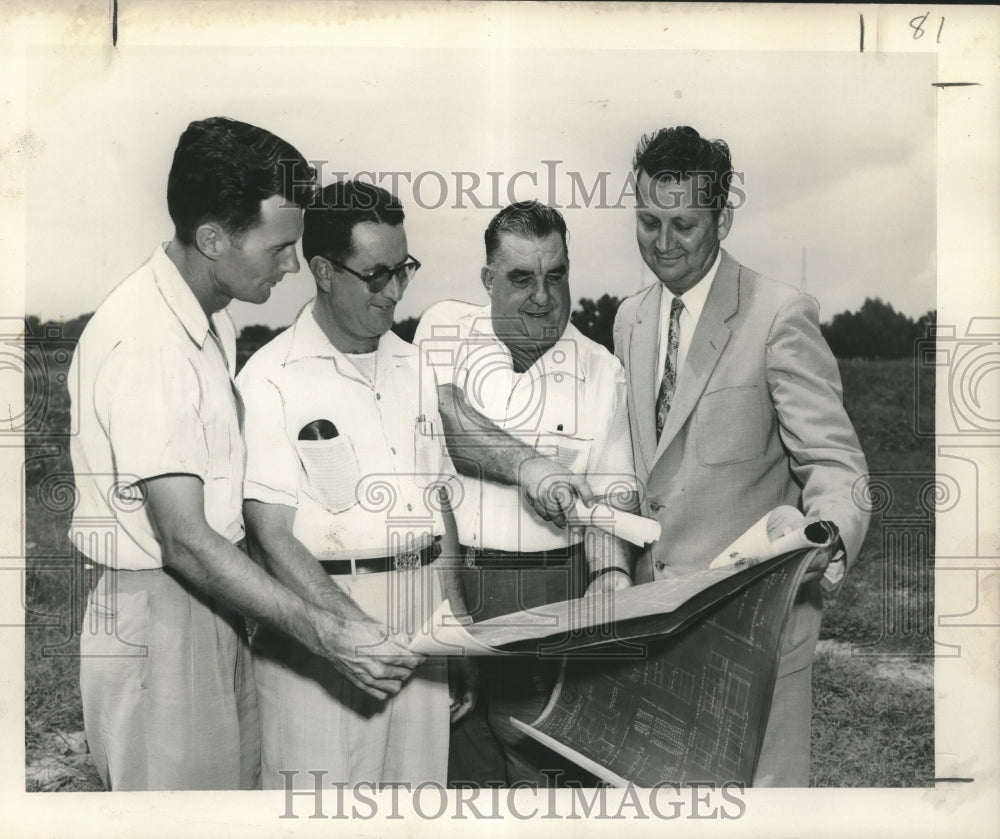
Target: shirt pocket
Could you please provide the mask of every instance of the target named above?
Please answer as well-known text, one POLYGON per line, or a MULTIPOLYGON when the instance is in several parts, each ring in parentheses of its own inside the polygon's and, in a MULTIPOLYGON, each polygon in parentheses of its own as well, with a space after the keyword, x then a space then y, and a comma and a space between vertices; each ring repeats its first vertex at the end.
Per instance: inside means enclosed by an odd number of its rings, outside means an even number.
POLYGON ((759 386, 753 385, 726 388, 703 394, 696 411, 697 447, 699 463, 709 466, 733 464, 756 459, 762 455, 766 446, 768 425, 759 386))
POLYGON ((300 440, 295 443, 306 477, 306 492, 331 512, 341 512, 358 504, 357 489, 361 477, 358 460, 353 446, 348 438, 340 436, 329 440, 300 440))
POLYGON ((542 452, 548 453, 561 465, 569 471, 578 474, 586 474, 589 460, 594 441, 591 437, 564 434, 556 432, 542 436, 539 440, 539 447, 542 452))

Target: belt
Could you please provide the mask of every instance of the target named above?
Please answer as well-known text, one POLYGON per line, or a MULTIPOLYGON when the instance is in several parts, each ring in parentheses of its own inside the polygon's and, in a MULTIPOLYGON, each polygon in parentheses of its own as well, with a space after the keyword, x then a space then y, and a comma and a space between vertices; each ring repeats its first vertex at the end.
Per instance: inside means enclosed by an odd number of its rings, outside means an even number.
POLYGON ((525 551, 515 552, 487 549, 466 548, 465 558, 468 568, 519 569, 557 567, 563 567, 582 554, 583 543, 577 543, 569 547, 535 552, 525 551))
POLYGON ((417 551, 406 551, 391 556, 361 559, 345 559, 321 560, 320 564, 326 574, 332 575, 371 573, 382 573, 392 571, 409 570, 419 568, 430 563, 441 553, 440 537, 436 537, 433 543, 417 551))

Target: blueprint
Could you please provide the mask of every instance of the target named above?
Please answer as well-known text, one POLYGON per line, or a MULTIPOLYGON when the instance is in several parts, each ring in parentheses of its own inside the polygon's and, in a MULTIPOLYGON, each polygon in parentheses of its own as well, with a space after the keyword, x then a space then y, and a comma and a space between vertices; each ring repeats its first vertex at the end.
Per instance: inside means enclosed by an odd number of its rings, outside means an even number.
MULTIPOLYGON (((641 641, 644 657, 637 660, 629 655, 597 661, 568 658, 554 693, 541 716, 530 724, 515 720, 519 728, 615 786, 697 781, 750 783, 762 741, 779 660, 781 633, 803 574, 814 557, 814 551, 799 551, 765 564, 763 575, 730 577, 730 583, 744 581, 743 587, 696 611, 690 621, 670 619, 661 624, 661 635, 641 641)), ((633 634, 627 629, 622 629, 622 639, 633 634)))

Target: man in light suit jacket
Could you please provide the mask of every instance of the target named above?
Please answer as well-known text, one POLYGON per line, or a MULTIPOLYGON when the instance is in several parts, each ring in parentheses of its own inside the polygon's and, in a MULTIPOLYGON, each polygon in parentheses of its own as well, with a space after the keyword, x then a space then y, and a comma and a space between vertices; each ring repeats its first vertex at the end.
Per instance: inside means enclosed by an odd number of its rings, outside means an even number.
POLYGON ((689 127, 664 129, 641 140, 634 161, 637 184, 636 236, 642 257, 659 281, 622 302, 614 327, 615 352, 625 367, 636 475, 646 486, 641 512, 660 522, 663 536, 646 551, 636 569, 636 583, 680 577, 700 570, 770 509, 786 503, 837 525, 842 545, 833 562, 810 568, 785 627, 778 676, 754 786, 808 786, 812 661, 822 615, 821 577, 835 584, 858 555, 870 514, 859 504, 868 467, 843 404, 838 366, 820 332, 816 301, 792 286, 770 280, 739 264, 719 246, 732 225, 733 209, 728 200, 733 171, 727 144, 708 140, 689 127))

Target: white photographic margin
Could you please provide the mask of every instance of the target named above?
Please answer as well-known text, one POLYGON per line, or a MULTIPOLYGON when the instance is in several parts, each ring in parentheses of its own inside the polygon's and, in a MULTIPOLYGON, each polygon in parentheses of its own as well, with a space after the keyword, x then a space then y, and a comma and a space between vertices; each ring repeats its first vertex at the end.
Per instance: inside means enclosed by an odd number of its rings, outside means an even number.
MULTIPOLYGON (((365 47, 397 51, 413 47, 482 50, 590 48, 635 50, 768 51, 860 53, 859 22, 864 17, 866 54, 935 53, 938 82, 976 85, 940 88, 937 101, 937 323, 954 325, 960 336, 975 317, 1000 312, 1000 266, 997 163, 1000 14, 993 7, 837 6, 552 3, 122 2, 118 4, 118 47, 112 46, 111 1, 80 4, 24 1, 0 9, 0 77, 3 90, 0 195, 1 314, 13 318, 24 311, 28 235, 25 206, 31 198, 28 158, 46 136, 33 134, 27 94, 29 52, 80 50, 73 76, 44 80, 46 84, 87 84, 120 72, 117 54, 124 49, 189 47, 193 56, 236 47, 273 65, 276 80, 295 66, 297 49, 365 47), (926 15, 923 37, 915 37, 914 19, 926 15)), ((208 793, 52 794, 24 792, 23 639, 20 577, 10 559, 0 587, 0 657, 0 730, 6 747, 0 766, 7 836, 181 836, 378 835, 457 837, 482 828, 495 835, 542 836, 566 829, 576 837, 620 835, 624 827, 634 836, 688 835, 854 837, 897 835, 911 837, 996 835, 1000 693, 998 675, 997 436, 957 436, 939 443, 939 472, 954 471, 954 456, 943 459, 947 446, 964 448, 975 483, 960 488, 977 499, 975 518, 939 518, 938 554, 964 558, 975 573, 935 574, 936 614, 960 615, 979 602, 976 623, 935 626, 937 641, 961 646, 961 656, 938 659, 935 668, 937 777, 973 780, 913 790, 747 790, 745 815, 735 820, 650 819, 558 821, 507 819, 482 825, 447 818, 358 821, 309 820, 304 807, 298 820, 280 820, 286 804, 282 793, 208 793)), ((23 546, 17 438, 2 441, 5 511, 0 556, 18 557, 23 546)), ((179 68, 175 90, 146 92, 176 109, 186 90, 213 83, 179 68)), ((67 180, 87 175, 86 149, 65 148, 61 155, 67 180)), ((950 425, 948 368, 939 368, 938 428, 950 425)), ((15 416, 24 393, 4 377, 2 396, 15 416)), ((998 418, 995 371, 981 408, 986 417, 998 418)), ((352 112, 336 131, 363 132, 366 114, 352 112)), ((162 137, 155 160, 168 160, 177 134, 162 137)), ((316 91, 329 92, 336 78, 316 77, 316 91)), ((118 113, 123 144, 129 134, 129 113, 118 113)), ((649 125, 666 124, 667 116, 650 112, 649 125)), ((529 796, 518 797, 520 812, 531 812, 529 796)), ((282 135, 281 123, 261 123, 282 135)), ((80 226, 95 220, 81 211, 80 226)), ((636 85, 653 84, 637 73, 636 85)))

